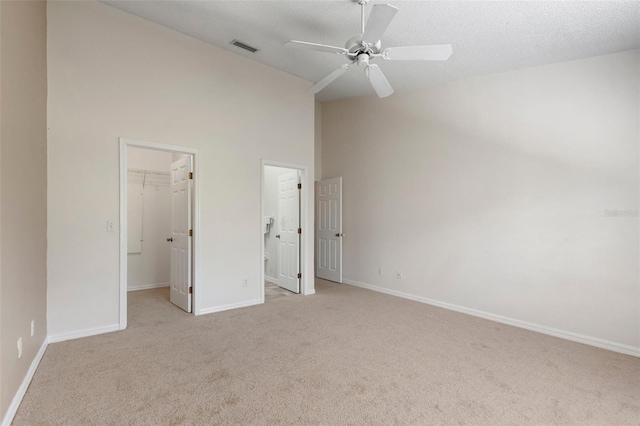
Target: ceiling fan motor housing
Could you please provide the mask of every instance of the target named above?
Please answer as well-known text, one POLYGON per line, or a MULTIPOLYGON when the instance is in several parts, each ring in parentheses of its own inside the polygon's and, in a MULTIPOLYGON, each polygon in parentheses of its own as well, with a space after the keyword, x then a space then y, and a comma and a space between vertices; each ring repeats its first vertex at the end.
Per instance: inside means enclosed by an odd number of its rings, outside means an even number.
POLYGON ((365 45, 362 40, 362 34, 355 36, 351 38, 346 42, 345 47, 349 52, 350 56, 357 57, 359 53, 378 54, 380 51, 381 45, 381 41, 379 40, 374 44, 369 45, 365 45))

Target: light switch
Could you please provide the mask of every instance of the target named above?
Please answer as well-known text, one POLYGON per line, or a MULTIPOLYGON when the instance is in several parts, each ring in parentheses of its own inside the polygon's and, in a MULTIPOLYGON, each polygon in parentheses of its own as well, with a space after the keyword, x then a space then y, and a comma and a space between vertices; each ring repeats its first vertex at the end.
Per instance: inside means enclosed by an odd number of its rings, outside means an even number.
POLYGON ((110 221, 108 221, 107 224, 107 232, 113 232, 115 231, 115 227, 114 222, 110 221))

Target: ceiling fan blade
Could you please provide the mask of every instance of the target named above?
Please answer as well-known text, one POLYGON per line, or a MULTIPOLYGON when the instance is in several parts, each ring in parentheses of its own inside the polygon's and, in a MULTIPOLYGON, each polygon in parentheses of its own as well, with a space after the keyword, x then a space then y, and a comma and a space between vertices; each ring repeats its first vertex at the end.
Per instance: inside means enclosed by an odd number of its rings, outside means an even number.
POLYGON ((284 44, 285 47, 316 51, 328 53, 339 54, 344 54, 348 53, 348 50, 344 48, 314 43, 292 40, 290 40, 284 44))
POLYGON ((452 55, 452 46, 447 44, 448 45, 433 45, 417 46, 395 47, 385 49, 382 54, 383 59, 388 60, 428 60, 441 61, 446 60, 452 55))
POLYGON ((392 94, 394 91, 390 84, 384 75, 382 71, 377 65, 373 64, 366 67, 365 72, 372 86, 380 98, 386 97, 392 94))
POLYGON ((318 82, 308 90, 312 93, 317 93, 323 89, 343 74, 350 69, 351 65, 349 64, 344 64, 339 68, 335 70, 331 73, 318 82))
POLYGON ((369 44, 374 44, 378 42, 398 10, 398 8, 394 6, 386 4, 378 4, 373 6, 372 10, 370 14, 363 34, 362 41, 369 44))

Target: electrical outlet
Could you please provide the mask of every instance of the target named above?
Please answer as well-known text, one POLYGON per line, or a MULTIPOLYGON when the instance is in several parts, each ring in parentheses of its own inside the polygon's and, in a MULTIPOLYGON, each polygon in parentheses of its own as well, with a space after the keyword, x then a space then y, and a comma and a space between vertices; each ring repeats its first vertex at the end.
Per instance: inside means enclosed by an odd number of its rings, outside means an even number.
POLYGON ((248 287, 248 279, 244 278, 242 282, 243 283, 243 287, 248 287))
POLYGON ((402 270, 397 270, 396 275, 397 279, 401 279, 403 278, 403 274, 402 270))
POLYGON ((22 338, 20 337, 17 342, 18 359, 21 358, 23 350, 22 345, 22 338))
POLYGON ((382 275, 380 276, 384 275, 384 271, 382 266, 379 266, 378 269, 378 275, 382 275))
POLYGON ((35 320, 32 320, 30 324, 30 334, 32 338, 34 336, 35 328, 35 320))

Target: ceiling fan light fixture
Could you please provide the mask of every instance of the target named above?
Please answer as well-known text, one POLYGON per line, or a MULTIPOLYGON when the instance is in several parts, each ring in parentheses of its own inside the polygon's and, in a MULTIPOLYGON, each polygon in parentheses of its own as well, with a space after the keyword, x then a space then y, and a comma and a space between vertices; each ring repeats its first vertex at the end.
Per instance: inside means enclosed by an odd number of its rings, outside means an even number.
POLYGON ((369 60, 370 58, 368 54, 366 53, 360 53, 357 57, 357 62, 358 66, 363 67, 365 67, 369 65, 369 60))

